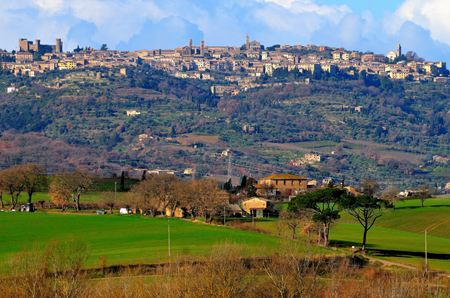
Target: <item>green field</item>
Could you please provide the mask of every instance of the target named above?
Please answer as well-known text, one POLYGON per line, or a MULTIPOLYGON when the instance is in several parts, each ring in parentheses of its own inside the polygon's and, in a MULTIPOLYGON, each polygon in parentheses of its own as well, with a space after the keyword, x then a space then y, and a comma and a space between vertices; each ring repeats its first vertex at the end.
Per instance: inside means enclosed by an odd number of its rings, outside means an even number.
MULTIPOLYGON (((373 227, 368 234, 366 249, 369 255, 391 261, 401 263, 408 265, 419 266, 424 263, 425 256, 424 251, 424 246, 425 242, 424 235, 379 227, 373 227)), ((428 238, 428 256, 429 266, 431 270, 441 270, 450 271, 450 239, 430 236, 428 238)), ((352 246, 360 249, 363 235, 363 229, 360 225, 339 223, 330 231, 331 246, 344 247, 348 248, 352 246)))
MULTIPOLYGON (((382 217, 378 219, 375 226, 368 232, 367 245, 370 254, 389 260, 406 264, 419 265, 424 263, 424 248, 425 242, 424 235, 424 231, 427 230, 428 238, 429 263, 432 269, 443 270, 450 271, 450 198, 435 198, 426 200, 423 209, 420 201, 415 199, 402 202, 398 202, 396 211, 390 211, 382 217)), ((330 231, 330 238, 334 245, 349 247, 354 246, 359 248, 361 246, 363 231, 362 227, 354 222, 348 214, 342 213, 342 221, 347 223, 339 223, 330 231)))
MULTIPOLYGON (((168 256, 168 219, 158 218, 149 218, 133 215, 124 216, 116 215, 87 215, 27 213, 9 212, 0 212, 0 237, 1 241, 0 250, 0 262, 5 261, 11 254, 31 245, 35 242, 45 244, 53 240, 61 240, 71 235, 76 239, 85 239, 93 251, 87 265, 91 267, 98 265, 100 256, 106 255, 108 265, 123 264, 151 263, 165 261, 168 256)), ((182 254, 201 255, 207 254, 216 244, 227 242, 246 246, 252 250, 252 255, 260 253, 263 246, 273 250, 280 243, 281 238, 253 232, 249 232, 217 226, 213 226, 177 219, 170 219, 171 237, 171 249, 172 255, 182 254)))
MULTIPOLYGON (((433 269, 450 271, 450 198, 441 197, 426 200, 423 209, 420 201, 415 199, 398 202, 396 211, 390 211, 377 220, 376 224, 368 233, 367 248, 370 255, 395 262, 417 266, 424 263, 424 231, 427 230, 428 236, 429 265, 433 269)), ((360 248, 362 244, 363 229, 355 220, 346 213, 342 211, 340 222, 333 225, 330 234, 331 246, 336 246, 348 250, 353 246, 360 248)), ((256 223, 256 227, 277 234, 276 220, 270 219, 264 219, 256 223)), ((282 235, 291 235, 291 231, 283 230, 282 235)))
MULTIPOLYGON (((109 265, 118 264, 150 263, 164 261, 167 257, 167 219, 133 216, 78 214, 36 214, 0 212, 1 239, 0 254, 0 263, 13 253, 31 245, 35 241, 44 244, 54 240, 63 239, 70 235, 78 239, 84 238, 92 249, 92 255, 87 265, 91 267, 98 265, 100 255, 106 255, 109 265)), ((378 220, 375 227, 368 232, 367 247, 369 255, 400 263, 418 266, 424 262, 424 230, 428 231, 428 239, 429 263, 432 269, 450 271, 450 198, 437 198, 427 200, 423 209, 419 200, 408 200, 397 204, 397 210, 389 212, 378 220)), ((192 222, 178 219, 171 219, 172 255, 182 254, 201 255, 208 253, 214 245, 223 242, 230 242, 244 244, 252 250, 252 254, 261 252, 260 247, 276 249, 282 239, 273 236, 192 222)), ((342 213, 341 221, 333 226, 330 233, 331 245, 347 250, 352 246, 359 248, 361 244, 363 231, 361 226, 353 221, 346 213, 342 213)), ((255 223, 255 228, 277 233, 277 219, 258 219, 255 223)), ((251 226, 251 218, 233 219, 251 226)), ((291 237, 291 232, 285 229, 281 234, 291 237)), ((97 195, 93 194, 88 198, 95 200, 97 195)), ((46 194, 38 194, 35 198, 44 197, 46 194)))

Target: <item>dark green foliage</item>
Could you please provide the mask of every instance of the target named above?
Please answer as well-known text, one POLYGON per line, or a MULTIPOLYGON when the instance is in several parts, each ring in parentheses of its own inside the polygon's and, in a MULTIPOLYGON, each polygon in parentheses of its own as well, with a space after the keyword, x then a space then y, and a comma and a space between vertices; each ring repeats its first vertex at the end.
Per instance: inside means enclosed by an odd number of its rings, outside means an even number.
POLYGON ((121 191, 125 191, 125 174, 123 170, 122 172, 120 182, 120 189, 121 191))
POLYGON ((384 214, 385 210, 384 208, 391 208, 393 205, 388 201, 377 198, 370 195, 361 195, 357 196, 346 196, 342 198, 340 202, 342 207, 348 213, 359 222, 364 229, 363 239, 362 244, 362 250, 365 250, 366 245, 367 233, 373 226, 378 218, 384 214))
POLYGON ((342 189, 329 187, 324 189, 318 190, 313 192, 300 195, 292 199, 288 206, 287 210, 290 212, 308 212, 312 213, 312 220, 323 225, 323 236, 326 246, 328 242, 329 227, 334 221, 340 218, 339 212, 341 211, 340 203, 346 196, 346 191, 342 189))

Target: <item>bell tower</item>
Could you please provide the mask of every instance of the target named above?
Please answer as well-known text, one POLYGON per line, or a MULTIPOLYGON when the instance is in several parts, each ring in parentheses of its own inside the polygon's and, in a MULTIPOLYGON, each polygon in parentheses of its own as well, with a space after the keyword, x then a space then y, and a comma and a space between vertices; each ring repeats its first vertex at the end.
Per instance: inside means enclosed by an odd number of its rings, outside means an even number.
POLYGON ((250 50, 250 45, 249 36, 247 33, 246 38, 246 49, 249 50, 250 50))
POLYGON ((402 54, 401 50, 401 46, 402 45, 398 44, 397 49, 397 57, 400 57, 402 54))

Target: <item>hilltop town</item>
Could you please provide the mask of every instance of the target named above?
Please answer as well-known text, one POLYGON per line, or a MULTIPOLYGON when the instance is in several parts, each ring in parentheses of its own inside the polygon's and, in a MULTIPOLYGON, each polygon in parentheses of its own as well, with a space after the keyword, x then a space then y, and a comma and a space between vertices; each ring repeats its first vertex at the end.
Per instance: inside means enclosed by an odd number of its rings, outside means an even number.
POLYGON ((398 185, 399 189, 414 189, 425 183, 434 183, 437 188, 444 188, 450 175, 450 161, 448 134, 450 130, 448 72, 445 62, 425 62, 413 52, 402 53, 401 46, 385 55, 347 51, 343 49, 312 45, 302 46, 277 45, 266 47, 248 37, 241 47, 207 47, 203 41, 196 47, 191 39, 186 46, 168 50, 144 50, 133 52, 109 50, 105 44, 100 50, 77 48, 70 53, 65 52, 63 40, 57 39, 53 46, 20 38, 18 52, 3 52, 0 75, 0 96, 3 106, 0 116, 1 144, 5 149, 0 157, 0 165, 10 165, 13 160, 25 158, 40 163, 45 162, 52 173, 82 165, 105 176, 126 169, 158 169, 183 172, 195 172, 194 177, 213 176, 226 178, 230 167, 235 178, 244 175, 260 178, 280 171, 310 178, 312 184, 327 184, 329 179, 356 184, 363 178, 373 178, 398 185), (37 142, 54 143, 57 139, 65 142, 65 157, 53 158, 60 155, 59 146, 50 146, 42 152, 33 147, 37 142))
POLYGON ((207 80, 214 80, 214 73, 222 72, 231 74, 224 79, 238 84, 238 86, 212 86, 211 91, 217 95, 228 94, 237 95, 240 91, 259 86, 255 80, 266 75, 271 77, 278 68, 288 71, 297 71, 303 74, 308 73, 312 79, 324 76, 333 77, 339 75, 357 76, 361 74, 365 77, 379 76, 397 80, 448 82, 448 71, 446 67, 446 62, 426 62, 411 51, 404 55, 400 43, 396 52, 392 51, 386 54, 363 53, 334 47, 310 45, 277 45, 265 48, 259 41, 251 41, 247 34, 246 41, 241 47, 215 46, 206 46, 202 39, 200 46, 193 45, 192 38, 187 46, 170 49, 142 50, 133 52, 125 51, 107 50, 106 44, 101 51, 90 48, 82 49, 78 48, 71 52, 64 52, 62 39, 56 39, 56 45, 43 45, 38 39, 34 43, 25 39, 19 39, 19 52, 0 52, 0 57, 5 58, 1 68, 9 71, 15 75, 27 75, 33 77, 37 74, 55 70, 68 70, 101 66, 111 68, 117 67, 124 68, 128 66, 147 65, 152 69, 163 70, 179 78, 185 78, 207 80))

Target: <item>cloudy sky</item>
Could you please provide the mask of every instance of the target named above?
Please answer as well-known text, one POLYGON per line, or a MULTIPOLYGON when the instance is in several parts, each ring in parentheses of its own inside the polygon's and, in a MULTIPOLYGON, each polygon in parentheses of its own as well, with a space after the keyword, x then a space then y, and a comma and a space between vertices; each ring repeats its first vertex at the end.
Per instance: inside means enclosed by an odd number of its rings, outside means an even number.
POLYGON ((404 51, 412 50, 428 60, 436 60, 450 61, 450 19, 447 15, 450 10, 450 0, 10 0, 1 0, 0 11, 0 48, 11 50, 18 49, 18 38, 41 39, 42 43, 54 44, 55 38, 62 38, 64 42, 64 51, 72 51, 77 45, 98 48, 105 42, 111 49, 128 50, 171 48, 186 45, 190 37, 196 45, 203 38, 207 45, 230 45, 241 46, 245 41, 245 34, 249 34, 251 39, 260 41, 267 46, 275 44, 316 44, 343 47, 350 50, 371 51, 385 54, 401 43, 404 51))

